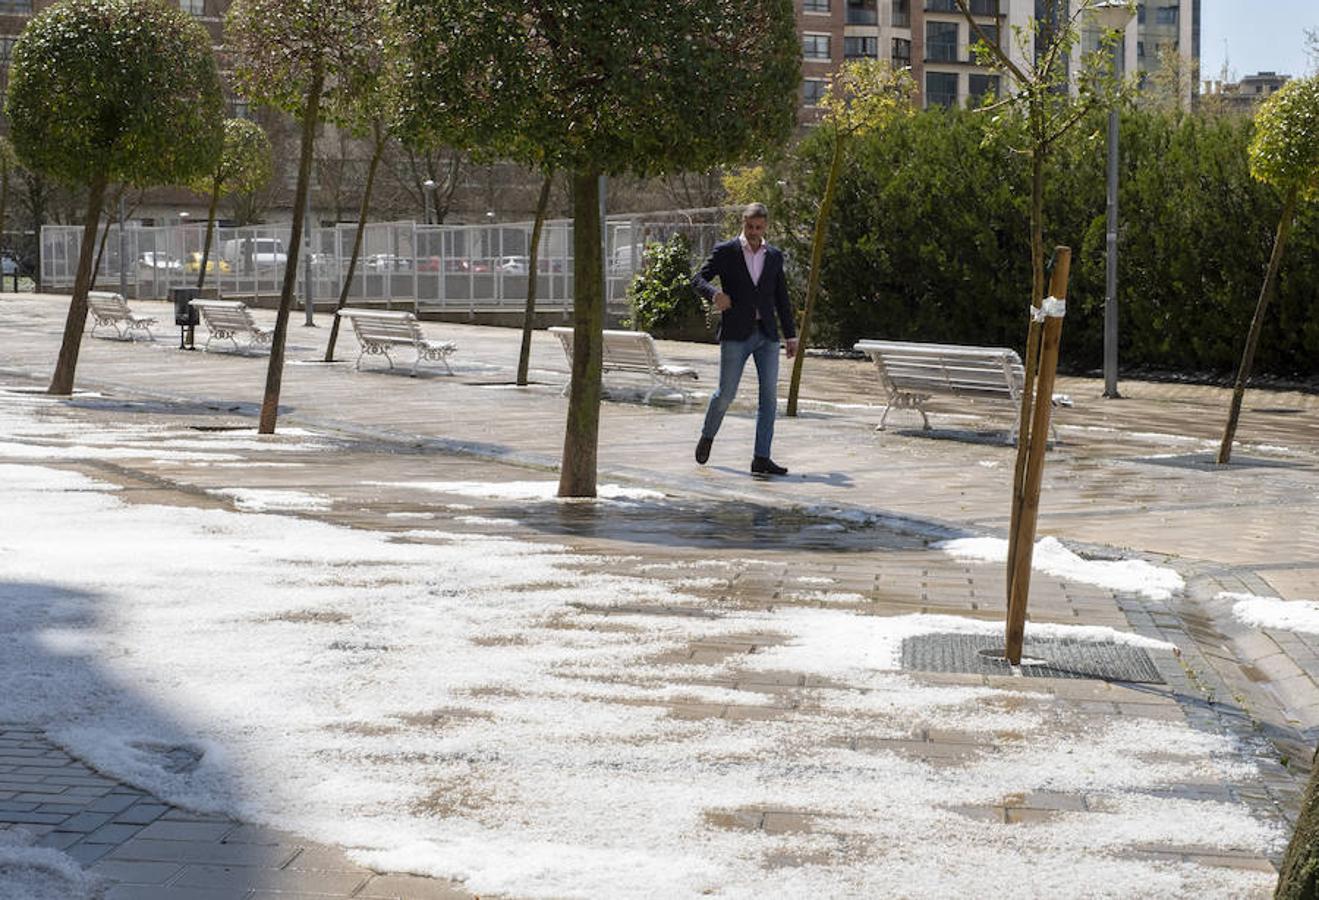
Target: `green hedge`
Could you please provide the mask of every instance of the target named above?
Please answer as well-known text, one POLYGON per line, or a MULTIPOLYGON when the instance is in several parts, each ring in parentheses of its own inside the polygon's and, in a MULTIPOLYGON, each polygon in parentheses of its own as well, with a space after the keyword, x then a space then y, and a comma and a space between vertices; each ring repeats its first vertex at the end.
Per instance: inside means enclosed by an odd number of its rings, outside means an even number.
MULTIPOLYGON (((984 113, 939 110, 923 113, 856 141, 839 189, 826 248, 816 344, 847 347, 861 337, 1022 346, 1029 298, 1028 159, 989 135, 984 113)), ((1174 370, 1206 375, 1230 374, 1237 362, 1266 265, 1282 201, 1272 189, 1250 179, 1245 150, 1253 127, 1248 119, 1129 111, 1121 119, 1119 292, 1122 369, 1174 370)), ((1045 242, 1074 248, 1062 363, 1070 371, 1091 371, 1101 366, 1104 281, 1105 116, 1099 114, 1058 143, 1047 164, 1045 242)), ((1312 378, 1319 347, 1319 204, 1309 204, 1299 216, 1255 370, 1288 378, 1312 378)), ((812 217, 827 166, 827 147, 813 135, 766 179, 777 238, 794 259, 794 278, 803 278, 812 217)))

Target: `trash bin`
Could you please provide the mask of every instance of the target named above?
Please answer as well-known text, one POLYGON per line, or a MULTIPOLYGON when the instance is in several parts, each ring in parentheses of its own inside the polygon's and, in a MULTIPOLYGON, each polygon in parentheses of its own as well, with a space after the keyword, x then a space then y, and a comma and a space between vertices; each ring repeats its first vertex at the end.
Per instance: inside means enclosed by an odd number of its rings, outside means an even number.
POLYGON ((169 290, 171 300, 174 306, 175 314, 175 324, 181 327, 188 326, 196 326, 199 322, 198 311, 189 304, 201 294, 196 287, 174 287, 169 290))
POLYGON ((181 329, 179 349, 195 349, 193 341, 195 332, 195 327, 199 322, 198 310, 190 305, 191 301, 201 295, 201 291, 194 287, 172 287, 169 292, 175 311, 175 322, 181 329))

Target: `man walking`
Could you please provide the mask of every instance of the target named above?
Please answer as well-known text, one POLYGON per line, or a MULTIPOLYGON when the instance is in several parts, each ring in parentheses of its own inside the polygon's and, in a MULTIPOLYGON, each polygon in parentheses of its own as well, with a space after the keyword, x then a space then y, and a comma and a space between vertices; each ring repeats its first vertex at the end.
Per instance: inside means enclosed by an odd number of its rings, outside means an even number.
POLYGON ((759 475, 786 475, 787 469, 774 463, 770 456, 777 406, 779 325, 786 340, 786 356, 792 359, 798 347, 792 309, 789 302, 782 251, 764 242, 769 213, 762 203, 752 203, 743 210, 743 229, 739 237, 716 245, 705 263, 692 279, 693 288, 722 313, 717 337, 720 343, 720 383, 711 396, 694 458, 702 465, 708 460, 713 440, 735 395, 748 358, 755 358, 759 391, 752 473, 759 475), (711 281, 718 277, 718 289, 711 281))

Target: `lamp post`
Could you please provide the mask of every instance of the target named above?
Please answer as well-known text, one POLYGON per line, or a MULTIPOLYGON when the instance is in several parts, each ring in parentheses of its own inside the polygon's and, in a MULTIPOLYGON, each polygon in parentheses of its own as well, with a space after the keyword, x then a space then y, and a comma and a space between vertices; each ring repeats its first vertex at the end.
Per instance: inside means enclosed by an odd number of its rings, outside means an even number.
MULTIPOLYGON (((1107 136, 1107 213, 1106 236, 1106 279, 1103 332, 1103 348, 1104 398, 1120 398, 1118 387, 1118 310, 1117 287, 1118 231, 1118 203, 1119 119, 1116 101, 1110 109, 1107 136)), ((1123 35, 1134 14, 1134 10, 1126 0, 1104 0, 1089 9, 1093 20, 1105 33, 1118 33, 1119 37, 1113 48, 1113 64, 1115 77, 1120 80, 1122 76, 1122 60, 1125 43, 1123 35)))
POLYGON ((434 180, 427 178, 421 185, 423 193, 424 224, 428 225, 432 224, 432 216, 433 202, 432 193, 437 188, 437 184, 434 180))

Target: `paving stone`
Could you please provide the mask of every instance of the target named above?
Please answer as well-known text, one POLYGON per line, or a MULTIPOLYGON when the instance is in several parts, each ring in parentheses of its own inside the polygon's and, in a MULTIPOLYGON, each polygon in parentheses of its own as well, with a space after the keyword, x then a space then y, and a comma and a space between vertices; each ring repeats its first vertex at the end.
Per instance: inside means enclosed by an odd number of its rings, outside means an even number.
POLYGON ((56 849, 63 849, 82 840, 85 835, 80 832, 63 832, 56 829, 41 836, 36 843, 40 846, 52 847, 56 849))
POLYGON ((65 814, 53 813, 44 813, 29 811, 0 811, 0 824, 21 825, 56 825, 64 823, 69 817, 65 814))
POLYGON ((87 866, 103 857, 113 849, 113 844, 92 844, 81 842, 67 847, 64 852, 82 865, 87 866))
POLYGON ((250 890, 293 891, 328 894, 350 895, 368 880, 370 873, 358 872, 298 871, 269 869, 256 867, 189 865, 171 884, 188 887, 244 887, 250 890))
POLYGON ((320 846, 313 846, 302 849, 284 868, 288 870, 301 870, 347 872, 368 875, 372 873, 363 867, 350 861, 339 848, 320 846))
POLYGON ((196 888, 175 886, 165 887, 155 886, 117 885, 109 889, 106 895, 106 900, 246 900, 250 893, 246 890, 222 888, 196 888))
POLYGON ((139 837, 146 840, 184 841, 219 841, 236 826, 230 821, 212 822, 195 822, 175 821, 162 817, 144 828, 139 837))
POLYGON ((103 826, 90 833, 86 838, 87 843, 102 844, 112 844, 117 845, 127 841, 142 830, 142 826, 130 824, 119 824, 111 823, 103 826))
POLYGON ((106 824, 112 819, 111 813, 82 812, 74 816, 61 816, 59 823, 63 831, 77 831, 89 833, 106 824))
POLYGON ((364 900, 472 900, 474 895, 459 886, 436 880, 426 879, 415 876, 386 874, 374 876, 355 896, 364 900))
POLYGON ((87 806, 87 810, 96 812, 119 813, 127 809, 135 803, 140 795, 115 793, 113 792, 96 800, 87 806))
POLYGON ((233 844, 208 841, 156 840, 142 838, 140 834, 115 848, 110 857, 117 859, 226 865, 280 867, 288 863, 300 849, 295 846, 267 846, 251 844, 233 844))
POLYGON ((179 864, 137 861, 124 861, 103 858, 91 867, 91 872, 116 882, 141 885, 161 885, 182 870, 183 866, 179 864))
POLYGON ((117 824, 127 824, 144 825, 149 824, 159 818, 170 808, 161 804, 146 802, 137 802, 118 813, 113 817, 113 822, 117 824))

